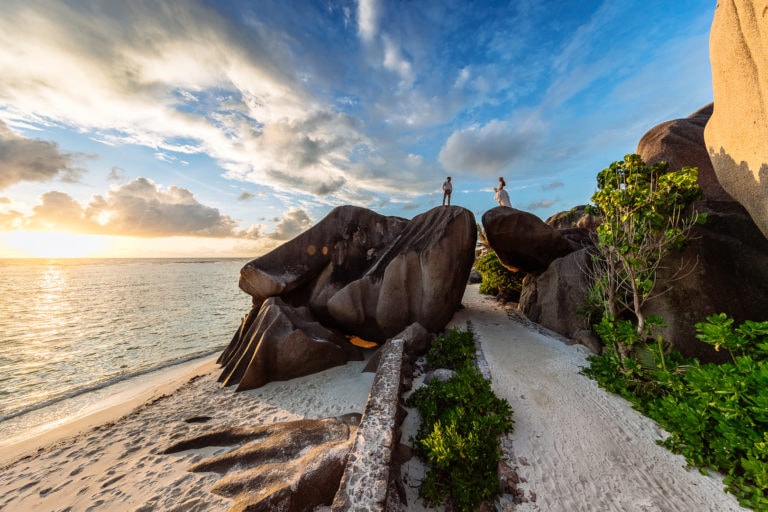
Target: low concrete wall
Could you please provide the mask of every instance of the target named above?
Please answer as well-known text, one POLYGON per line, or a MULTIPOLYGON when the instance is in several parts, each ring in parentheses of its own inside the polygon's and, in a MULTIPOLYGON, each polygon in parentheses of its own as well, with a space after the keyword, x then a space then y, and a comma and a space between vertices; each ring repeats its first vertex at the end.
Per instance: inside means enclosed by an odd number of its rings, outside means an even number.
POLYGON ((361 512, 380 512, 386 510, 393 450, 398 439, 398 414, 400 387, 403 365, 404 339, 391 339, 382 348, 382 353, 363 416, 338 490, 330 510, 334 512, 350 511, 361 512))

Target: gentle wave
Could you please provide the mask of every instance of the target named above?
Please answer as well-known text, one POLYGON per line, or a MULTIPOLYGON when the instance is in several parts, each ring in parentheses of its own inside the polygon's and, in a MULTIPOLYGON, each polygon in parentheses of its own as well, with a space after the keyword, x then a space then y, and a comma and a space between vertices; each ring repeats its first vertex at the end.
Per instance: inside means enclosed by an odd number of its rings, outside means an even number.
POLYGON ((229 343, 243 316, 251 308, 251 298, 238 288, 239 272, 247 259, 193 259, 150 259, 0 260, 0 424, 25 415, 45 408, 62 409, 61 403, 134 377, 220 350, 229 343))
POLYGON ((84 394, 104 389, 119 383, 157 371, 179 365, 195 359, 214 355, 219 353, 224 348, 223 346, 215 351, 204 352, 191 354, 178 360, 170 360, 156 366, 132 373, 126 373, 119 376, 90 386, 74 389, 68 393, 50 399, 44 402, 31 405, 25 408, 0 417, 0 423, 56 404, 69 399, 75 398, 84 394))

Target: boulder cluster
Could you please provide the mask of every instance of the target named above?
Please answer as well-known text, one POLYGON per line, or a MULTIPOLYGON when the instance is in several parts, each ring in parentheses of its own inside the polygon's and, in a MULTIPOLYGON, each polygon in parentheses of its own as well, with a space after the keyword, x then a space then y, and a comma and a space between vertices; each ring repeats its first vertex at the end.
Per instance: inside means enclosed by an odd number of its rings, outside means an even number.
MULTIPOLYGON (((459 307, 473 262, 477 230, 473 213, 459 206, 439 206, 410 220, 384 216, 370 210, 353 206, 342 206, 334 209, 315 226, 270 252, 246 264, 241 271, 240 288, 253 297, 253 306, 218 361, 224 368, 220 380, 226 385, 237 385, 237 390, 252 389, 273 380, 285 380, 312 373, 362 357, 360 350, 349 342, 351 335, 379 345, 409 328, 408 333, 436 333, 442 330, 459 307)), ((410 335, 406 347, 413 350, 423 350, 422 336, 410 335)))
MULTIPOLYGON (((683 251, 670 253, 662 263, 658 277, 662 283, 682 268, 690 269, 644 308, 646 315, 661 315, 666 325, 661 335, 682 353, 706 361, 720 361, 725 356, 695 339, 695 324, 710 315, 724 312, 739 323, 748 320, 765 321, 768 301, 768 114, 768 53, 768 32, 759 30, 766 13, 752 7, 752 1, 735 0, 718 4, 711 31, 710 48, 713 76, 714 103, 703 107, 686 118, 668 121, 653 128, 640 139, 636 152, 648 165, 666 160, 671 172, 686 166, 697 167, 702 199, 692 205, 696 211, 707 214, 708 221, 694 229, 690 242, 683 251)), ((527 317, 598 352, 601 344, 590 330, 587 318, 582 314, 590 286, 584 270, 589 268, 590 236, 582 231, 593 221, 578 207, 541 223, 519 210, 494 208, 483 216, 483 224, 489 241, 504 265, 527 272, 519 307, 527 317)))

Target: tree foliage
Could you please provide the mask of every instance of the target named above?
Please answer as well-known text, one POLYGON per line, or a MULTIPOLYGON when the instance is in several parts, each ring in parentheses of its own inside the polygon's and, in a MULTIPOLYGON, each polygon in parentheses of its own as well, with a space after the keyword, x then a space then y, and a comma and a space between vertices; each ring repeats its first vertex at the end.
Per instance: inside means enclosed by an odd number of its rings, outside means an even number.
MULTIPOLYGON (((598 189, 591 199, 604 220, 597 229, 598 239, 592 265, 593 296, 602 307, 605 319, 612 324, 628 316, 635 325, 635 336, 623 337, 622 343, 612 345, 626 355, 628 346, 650 334, 643 308, 646 303, 664 290, 658 287, 657 274, 666 255, 684 245, 694 225, 705 219, 688 208, 692 202, 700 197, 700 190, 697 185, 697 168, 685 167, 677 171, 669 172, 667 163, 661 162, 648 167, 639 155, 629 154, 621 161, 614 162, 597 175, 598 189)), ((681 275, 691 268, 681 267, 675 275, 681 275)))

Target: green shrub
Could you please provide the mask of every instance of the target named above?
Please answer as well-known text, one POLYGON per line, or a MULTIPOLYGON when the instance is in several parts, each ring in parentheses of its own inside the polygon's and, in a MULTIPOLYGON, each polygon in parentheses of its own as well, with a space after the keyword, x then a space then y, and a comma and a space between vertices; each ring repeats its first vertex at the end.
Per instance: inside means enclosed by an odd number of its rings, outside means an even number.
POLYGON ((446 363, 436 366, 455 368, 456 374, 447 381, 435 380, 415 390, 406 401, 407 407, 414 407, 419 411, 422 421, 414 441, 415 451, 429 466, 426 478, 419 490, 419 496, 431 505, 439 505, 447 500, 455 510, 471 511, 482 501, 497 496, 500 492, 498 477, 498 463, 501 453, 499 436, 512 429, 512 412, 508 402, 495 396, 488 382, 480 374, 472 362, 474 355, 474 338, 469 324, 466 332, 452 330, 445 336, 436 340, 430 352, 437 359, 439 351, 454 354, 446 359, 446 363), (467 349, 469 340, 472 344, 471 351, 467 349))
POLYGON ((482 280, 479 290, 483 294, 493 295, 502 294, 519 297, 522 286, 523 273, 518 272, 514 272, 503 266, 499 260, 495 252, 489 252, 478 259, 475 265, 477 272, 481 274, 482 280))
POLYGON ((682 454, 690 464, 704 470, 711 468, 724 474, 726 489, 737 497, 741 505, 768 511, 768 322, 745 322, 736 328, 732 319, 720 313, 696 325, 698 339, 731 353, 732 363, 700 365, 696 360, 685 361, 672 350, 665 357, 666 368, 661 364, 659 355, 652 354, 656 365, 640 364, 639 359, 627 358, 623 369, 614 353, 609 352, 590 358, 591 367, 583 371, 606 389, 626 397, 642 412, 659 423, 670 435, 662 444, 673 452, 682 454))
POLYGON ((471 329, 471 324, 468 323, 465 331, 455 328, 450 329, 444 336, 440 336, 434 339, 426 356, 427 363, 432 368, 445 368, 454 370, 464 366, 474 364, 475 350, 474 334, 471 329))

